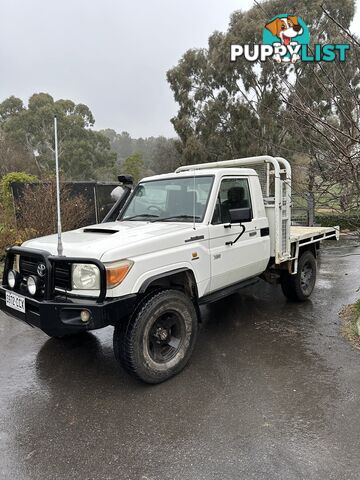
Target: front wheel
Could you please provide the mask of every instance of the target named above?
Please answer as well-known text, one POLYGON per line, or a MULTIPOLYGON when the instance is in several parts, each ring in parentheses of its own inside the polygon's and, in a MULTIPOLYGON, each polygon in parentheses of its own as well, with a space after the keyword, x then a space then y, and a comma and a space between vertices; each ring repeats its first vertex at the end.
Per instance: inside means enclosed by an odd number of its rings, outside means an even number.
POLYGON ((198 328, 198 320, 193 303, 184 293, 174 290, 164 290, 147 297, 137 308, 127 324, 115 326, 113 342, 115 357, 131 375, 147 383, 155 384, 165 381, 181 371, 190 359, 196 340, 198 328))
POLYGON ((289 299, 293 301, 298 301, 302 302, 307 300, 310 296, 314 288, 316 280, 316 274, 317 270, 316 265, 316 260, 313 254, 309 251, 305 251, 300 257, 298 263, 298 270, 296 275, 292 275, 287 272, 282 272, 281 277, 281 285, 284 295, 289 299))

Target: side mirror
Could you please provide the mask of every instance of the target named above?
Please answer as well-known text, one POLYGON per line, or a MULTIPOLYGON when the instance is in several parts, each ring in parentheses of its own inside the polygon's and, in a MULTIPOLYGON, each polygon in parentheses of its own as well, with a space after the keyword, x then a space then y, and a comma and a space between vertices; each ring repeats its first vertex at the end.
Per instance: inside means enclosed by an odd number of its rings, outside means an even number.
POLYGON ((110 195, 111 195, 111 199, 115 202, 119 200, 122 196, 124 192, 124 188, 120 187, 122 186, 117 186, 117 187, 113 189, 110 195))
POLYGON ((252 213, 251 208, 239 208, 235 209, 229 209, 230 219, 231 224, 241 223, 244 222, 248 222, 252 220, 252 213))
POLYGON ((115 204, 114 204, 110 210, 104 218, 101 223, 111 222, 116 220, 125 204, 128 198, 132 191, 130 186, 125 185, 122 187, 117 187, 110 193, 114 201, 116 200, 115 204))

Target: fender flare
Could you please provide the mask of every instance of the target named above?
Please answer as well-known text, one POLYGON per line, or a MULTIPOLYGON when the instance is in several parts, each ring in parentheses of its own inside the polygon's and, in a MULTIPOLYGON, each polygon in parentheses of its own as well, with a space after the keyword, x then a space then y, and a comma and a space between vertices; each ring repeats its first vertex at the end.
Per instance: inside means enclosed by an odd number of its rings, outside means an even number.
POLYGON ((194 273, 190 268, 186 267, 183 267, 171 270, 155 275, 146 279, 142 284, 138 292, 139 294, 143 294, 146 290, 150 284, 157 280, 181 273, 185 272, 189 272, 193 279, 194 284, 196 291, 196 296, 198 299, 198 295, 196 279, 194 273))

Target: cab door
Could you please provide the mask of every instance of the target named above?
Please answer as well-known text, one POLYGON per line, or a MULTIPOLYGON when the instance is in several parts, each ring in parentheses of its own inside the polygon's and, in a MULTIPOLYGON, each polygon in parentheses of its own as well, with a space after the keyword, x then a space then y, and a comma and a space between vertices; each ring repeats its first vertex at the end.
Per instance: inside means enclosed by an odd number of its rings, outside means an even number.
POLYGON ((219 290, 258 275, 264 271, 267 263, 259 226, 257 221, 254 217, 248 178, 242 177, 229 176, 222 179, 219 187, 216 204, 214 210, 212 220, 209 226, 211 265, 211 291, 219 290), (236 243, 228 244, 233 242, 242 230, 240 224, 231 224, 229 210, 238 208, 251 208, 251 221, 243 222, 245 232, 236 243))

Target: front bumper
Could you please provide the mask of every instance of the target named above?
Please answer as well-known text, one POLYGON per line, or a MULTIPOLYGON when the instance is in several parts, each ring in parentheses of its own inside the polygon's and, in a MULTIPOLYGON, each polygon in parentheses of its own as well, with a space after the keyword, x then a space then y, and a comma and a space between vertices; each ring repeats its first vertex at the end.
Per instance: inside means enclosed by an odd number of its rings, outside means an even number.
POLYGON ((113 325, 130 314, 134 307, 137 295, 128 295, 117 298, 105 300, 101 303, 95 300, 77 297, 71 297, 63 295, 56 295, 50 300, 37 300, 31 297, 25 296, 25 313, 20 312, 11 308, 6 305, 6 291, 12 292, 13 291, 0 285, 0 309, 13 317, 26 323, 34 327, 38 327, 50 336, 63 336, 101 328, 109 325, 113 325), (90 320, 85 323, 81 321, 80 314, 81 310, 88 310, 90 313, 90 320))

